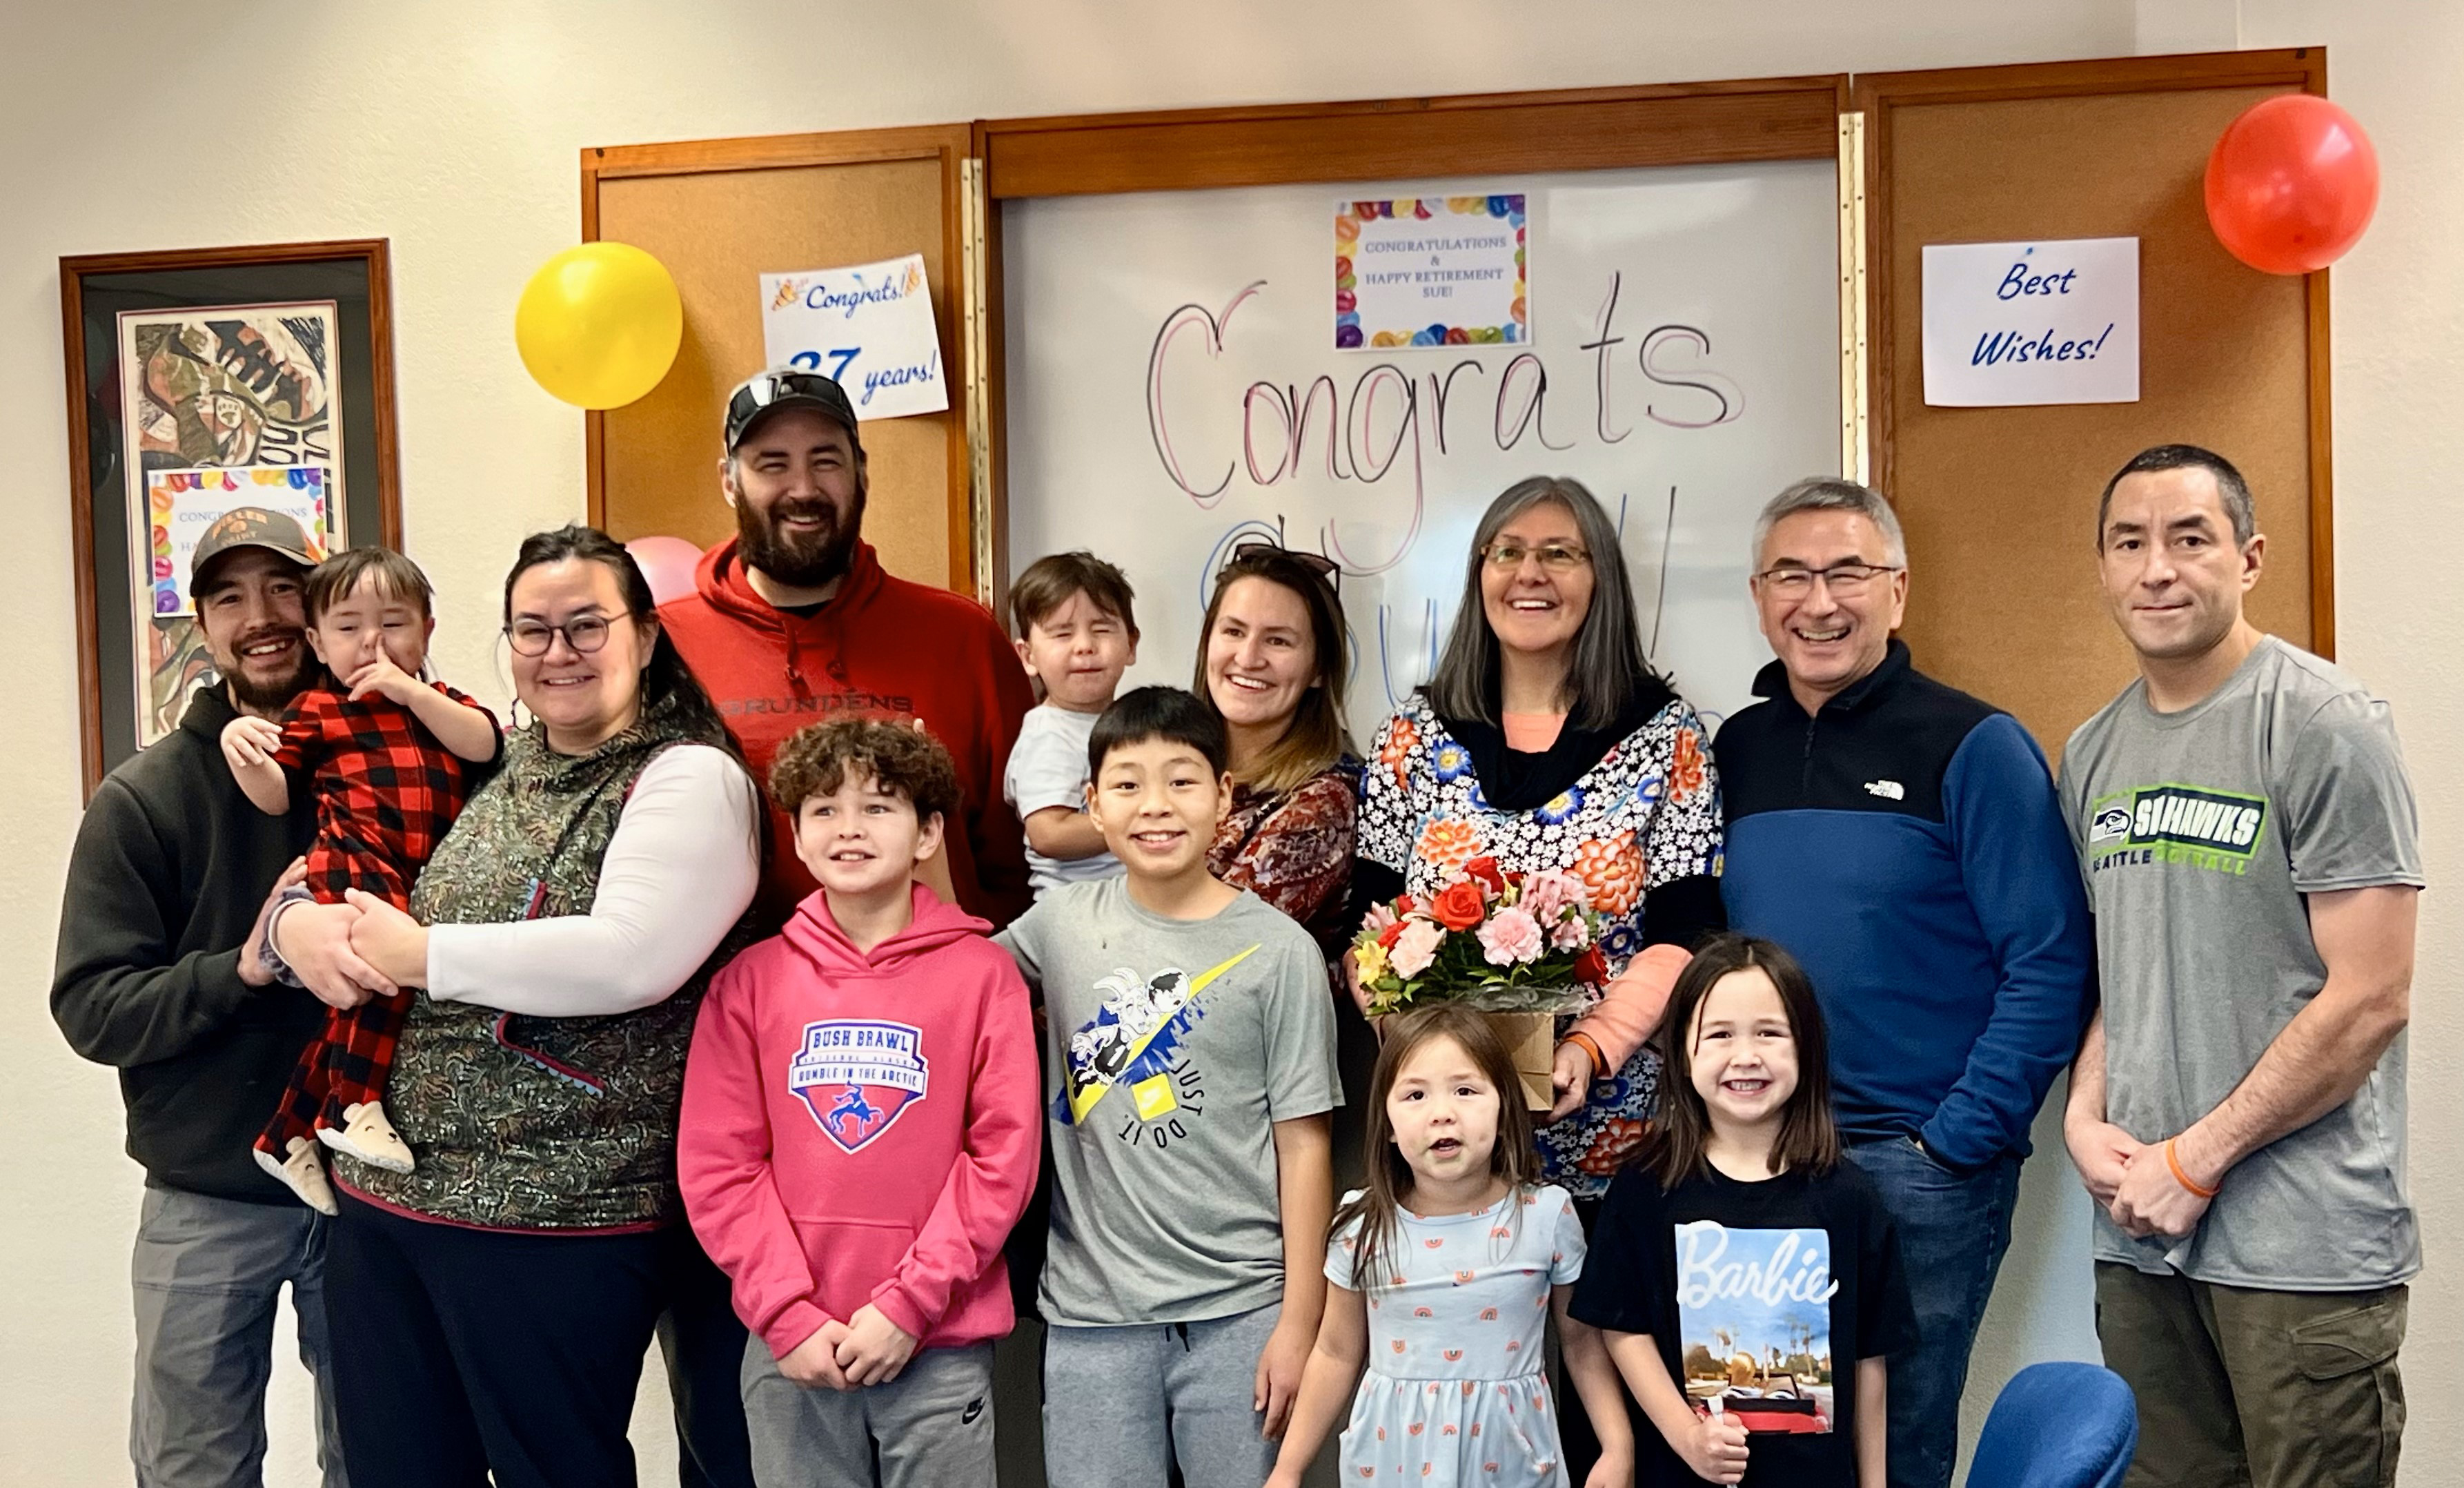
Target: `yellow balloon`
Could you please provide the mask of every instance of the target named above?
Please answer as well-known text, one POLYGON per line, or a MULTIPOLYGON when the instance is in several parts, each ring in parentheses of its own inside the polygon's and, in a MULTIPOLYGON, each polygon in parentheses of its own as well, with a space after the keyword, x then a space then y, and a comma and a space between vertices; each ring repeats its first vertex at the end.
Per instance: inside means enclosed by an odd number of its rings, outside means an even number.
POLYGON ((682 339, 682 307, 672 277, 653 255, 630 245, 605 241, 582 244, 555 255, 527 281, 516 309, 515 336, 523 363, 536 381, 556 398, 586 409, 606 410, 631 403, 654 389, 671 366, 682 339))

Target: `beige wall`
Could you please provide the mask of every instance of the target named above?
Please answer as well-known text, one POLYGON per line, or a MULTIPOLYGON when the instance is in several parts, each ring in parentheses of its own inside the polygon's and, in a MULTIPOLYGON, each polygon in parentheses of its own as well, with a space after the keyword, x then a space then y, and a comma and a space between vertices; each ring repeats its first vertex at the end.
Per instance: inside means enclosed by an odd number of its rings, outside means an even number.
MULTIPOLYGON (((2035 60, 2197 47, 2330 43, 2334 91, 2376 134, 2388 182, 2377 227, 2336 278, 2337 465, 2343 658, 2395 702, 2420 790, 2434 880, 2457 877, 2464 747, 2448 614, 2414 601, 2405 567, 2464 553, 2464 504, 2450 491, 2464 437, 2458 241, 2464 239, 2464 21, 2452 7, 2389 0, 2053 0, 2028 7, 1956 0, 1761 0, 1728 5, 1554 0, 1258 0, 1216 6, 1069 0, 916 0, 890 11, 736 1, 206 7, 151 0, 99 8, 8 0, 0 17, 0 422, 12 582, 0 589, 0 750, 18 763, 0 834, 0 1266, 11 1306, 0 1335, 0 1486, 125 1482, 126 1256, 140 1178, 120 1153, 113 1080, 67 1054, 44 1009, 61 870, 78 812, 74 649, 55 258, 62 254, 362 235, 393 239, 407 543, 444 592, 440 659, 448 676, 501 702, 487 646, 492 597, 518 536, 581 513, 581 419, 529 384, 509 342, 511 303, 529 269, 578 234, 576 150, 589 144, 1084 111, 2035 60)), ((2464 1345, 2464 1307, 2445 1242, 2464 1226, 2464 1158, 2439 1140, 2442 1093, 2464 1085, 2464 1018, 2452 1000, 2464 921, 2443 893, 2427 901, 2413 1067, 2417 1088, 2413 1175, 2432 1255, 2414 1310, 2413 1482, 2464 1456, 2464 1407, 2429 1365, 2464 1345)), ((2079 1206, 2057 1158, 2033 1164, 2020 1237, 1977 1365, 1990 1383, 2024 1359, 2083 1346, 2079 1206)), ((303 1483, 298 1371, 282 1369, 272 1482, 303 1483)))

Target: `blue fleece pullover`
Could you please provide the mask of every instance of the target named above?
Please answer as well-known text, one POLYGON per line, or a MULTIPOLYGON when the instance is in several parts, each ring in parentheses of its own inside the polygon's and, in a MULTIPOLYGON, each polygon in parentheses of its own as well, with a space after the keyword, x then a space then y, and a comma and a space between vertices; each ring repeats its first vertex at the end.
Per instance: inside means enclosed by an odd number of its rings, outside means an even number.
POLYGON ((2053 1079, 2073 1058, 2093 1000, 2093 939, 2079 870, 2042 751, 2011 716, 1914 671, 1904 643, 1894 640, 1882 663, 1807 717, 1775 661, 1756 678, 1760 701, 1725 722, 1714 744, 1727 818, 1723 897, 1731 927, 1781 943, 1809 968, 1828 1025, 1836 1109, 1848 1141, 1912 1136, 1947 1167, 1970 1170, 2006 1152, 2027 1154, 2030 1126, 2053 1079))

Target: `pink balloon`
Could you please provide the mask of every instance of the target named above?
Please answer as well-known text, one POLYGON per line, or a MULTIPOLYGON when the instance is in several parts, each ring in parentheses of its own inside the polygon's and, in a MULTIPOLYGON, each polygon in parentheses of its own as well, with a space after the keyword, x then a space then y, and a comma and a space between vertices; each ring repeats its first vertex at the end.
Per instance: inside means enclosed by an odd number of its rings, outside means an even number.
POLYGON ((694 592, 701 551, 686 540, 671 536, 649 536, 633 540, 626 544, 644 573, 655 602, 660 605, 694 592))

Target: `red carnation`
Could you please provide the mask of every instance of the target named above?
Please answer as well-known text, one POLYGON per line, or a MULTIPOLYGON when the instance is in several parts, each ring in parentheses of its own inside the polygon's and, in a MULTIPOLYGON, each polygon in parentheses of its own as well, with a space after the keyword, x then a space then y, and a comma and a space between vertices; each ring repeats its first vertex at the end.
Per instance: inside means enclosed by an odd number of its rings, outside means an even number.
POLYGON ((1429 909, 1431 918, 1449 930, 1465 931, 1479 925, 1486 916, 1486 904, 1480 884, 1471 878, 1462 878, 1448 884, 1434 897, 1429 909))
POLYGON ((1399 919, 1386 927, 1377 935, 1376 942, 1382 948, 1391 950, 1405 927, 1406 922, 1399 919))

